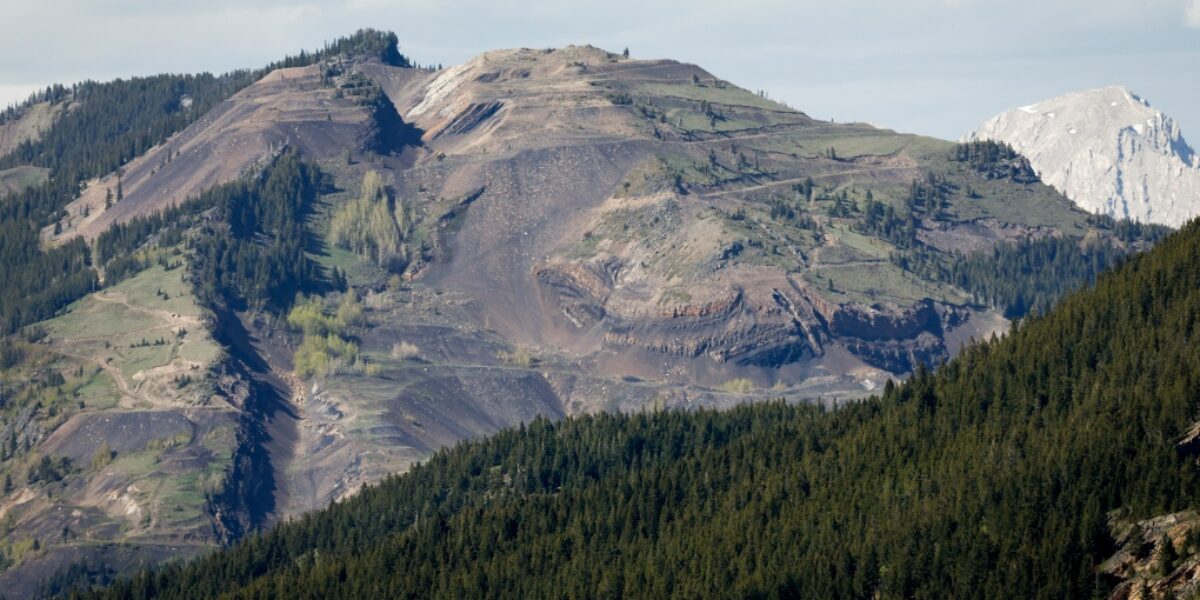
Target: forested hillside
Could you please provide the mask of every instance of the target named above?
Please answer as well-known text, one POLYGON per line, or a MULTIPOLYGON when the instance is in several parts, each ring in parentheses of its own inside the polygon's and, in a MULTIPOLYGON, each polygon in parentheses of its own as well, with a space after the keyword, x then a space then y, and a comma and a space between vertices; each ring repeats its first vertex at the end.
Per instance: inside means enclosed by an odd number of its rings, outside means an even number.
MULTIPOLYGON (((260 69, 220 75, 168 75, 49 88, 1 116, 0 184, 0 484, 0 590, 18 598, 53 595, 82 582, 106 583, 167 559, 198 556, 335 502, 337 506, 188 567, 177 564, 93 595, 173 596, 326 594, 442 596, 781 596, 1084 595, 1111 585, 1092 567, 1113 552, 1113 526, 1187 505, 1194 485, 1173 445, 1194 415, 1195 394, 1165 397, 1153 385, 1190 390, 1191 331, 1164 259, 1142 259, 1099 291, 1025 327, 1015 341, 991 342, 932 374, 967 339, 1007 330, 1007 318, 1046 313, 1059 298, 1160 240, 1167 230, 1088 215, 1039 181, 1026 160, 1002 143, 959 144, 852 123, 822 122, 677 60, 643 61, 589 46, 491 51, 450 69, 412 68, 392 34, 366 30, 260 69), (814 408, 876 393, 917 369, 912 382, 839 410, 814 408), (698 409, 780 400, 723 414, 698 409)), ((1163 253, 1187 256, 1192 231, 1163 253)))
POLYGON ((951 283, 971 293, 975 302, 1000 309, 1007 318, 1022 318, 1031 311, 1043 313, 1050 309, 1062 296, 1094 282, 1099 275, 1123 261, 1134 250, 1127 244, 1135 242, 1152 243, 1173 231, 1163 226, 1147 225, 1129 221, 1115 221, 1105 216, 1093 216, 1092 223, 1097 229, 1110 232, 1127 245, 1122 246, 1106 243, 1081 244, 1078 240, 1055 237, 1029 238, 998 244, 992 249, 957 255, 941 260, 934 254, 920 250, 894 255, 893 260, 907 268, 931 278, 951 283))
MULTIPOLYGON (((0 123, 17 117, 36 102, 68 103, 72 106, 36 140, 28 140, 0 159, 0 170, 24 165, 50 169, 47 181, 6 197, 0 204, 0 279, 10 283, 0 294, 0 334, 10 334, 20 327, 44 319, 96 287, 97 282, 88 248, 80 239, 48 250, 41 248, 38 230, 56 221, 63 208, 78 195, 84 181, 118 170, 126 163, 190 125, 221 102, 276 68, 311 65, 327 57, 347 53, 374 57, 392 66, 408 66, 408 59, 398 52, 394 34, 364 29, 351 36, 338 39, 316 52, 302 52, 262 68, 235 71, 221 75, 161 75, 103 82, 88 81, 70 86, 52 86, 34 96, 25 105, 0 112, 0 123)), ((119 182, 110 201, 120 202, 123 196, 119 182)))
POLYGON ((260 172, 241 180, 213 188, 196 198, 169 210, 112 227, 98 238, 95 245, 97 263, 104 266, 107 283, 114 283, 149 266, 148 260, 138 255, 147 245, 169 247, 182 241, 186 233, 194 229, 187 246, 194 251, 191 278, 199 298, 209 307, 230 306, 239 309, 287 309, 298 293, 324 290, 320 267, 304 252, 311 242, 304 226, 307 214, 321 189, 328 184, 318 168, 306 162, 294 151, 285 150, 260 172))
POLYGON ((1178 445, 1200 409, 1200 264, 1200 224, 1193 223, 1048 313, 1023 324, 1004 337, 971 347, 935 373, 921 368, 907 384, 888 385, 882 396, 831 410, 809 405, 766 404, 724 412, 679 411, 581 417, 554 424, 545 420, 438 453, 425 464, 347 500, 191 564, 163 567, 106 589, 77 594, 84 598, 331 597, 518 597, 1091 598, 1105 595, 1115 582, 1100 575, 1097 566, 1116 549, 1112 531, 1124 523, 1196 506, 1200 480, 1189 446, 1178 445))
MULTIPOLYGON (((164 148, 230 97, 276 69, 345 59, 348 53, 387 65, 407 66, 392 34, 363 31, 313 52, 287 58, 265 68, 220 75, 168 75, 52 87, 0 115, 0 128, 16 123, 37 133, 13 144, 9 135, 0 153, 0 334, 0 589, 0 597, 37 596, 41 579, 58 571, 79 572, 78 562, 95 565, 110 577, 167 556, 182 556, 235 537, 274 518, 270 501, 246 500, 243 490, 272 485, 262 470, 244 475, 262 431, 240 373, 232 373, 230 350, 212 339, 214 312, 284 313, 299 292, 318 293, 338 287, 338 271, 316 264, 323 244, 306 229, 316 199, 330 192, 332 179, 292 145, 276 142, 229 178, 164 205, 163 211, 115 224, 91 238, 59 234, 61 215, 83 194, 100 192, 91 214, 128 206, 136 199, 136 171, 128 160, 164 148)), ((180 166, 187 154, 172 157, 180 166)))

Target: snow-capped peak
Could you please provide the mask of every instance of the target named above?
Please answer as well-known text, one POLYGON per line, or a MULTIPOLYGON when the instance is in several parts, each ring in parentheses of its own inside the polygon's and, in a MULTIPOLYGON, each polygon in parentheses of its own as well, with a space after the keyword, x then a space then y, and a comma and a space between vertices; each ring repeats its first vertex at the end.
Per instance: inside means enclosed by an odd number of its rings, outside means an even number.
POLYGON ((1085 209, 1114 216, 1177 226, 1200 213, 1200 158, 1186 142, 1177 122, 1150 106, 1147 101, 1120 85, 1070 93, 1005 112, 990 119, 964 138, 968 140, 991 139, 1007 143, 1026 156, 1045 182, 1055 187, 1085 209))

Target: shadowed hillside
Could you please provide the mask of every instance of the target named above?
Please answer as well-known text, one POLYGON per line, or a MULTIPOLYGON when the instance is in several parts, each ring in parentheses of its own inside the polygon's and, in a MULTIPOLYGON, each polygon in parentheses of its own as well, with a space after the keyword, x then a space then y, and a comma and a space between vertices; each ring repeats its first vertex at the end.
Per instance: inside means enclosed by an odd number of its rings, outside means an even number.
POLYGON ((876 598, 881 597, 1102 598, 1124 578, 1112 597, 1160 598, 1195 592, 1198 551, 1194 512, 1143 521, 1156 515, 1195 507, 1200 490, 1195 448, 1200 370, 1196 318, 1200 311, 1200 225, 1193 223, 1149 252, 1004 337, 971 347, 936 373, 921 369, 910 381, 836 410, 773 403, 721 411, 677 411, 584 417, 554 424, 544 420, 439 453, 428 462, 348 500, 186 566, 164 567, 84 598, 321 597, 693 597, 876 598), (1130 544, 1101 570, 1101 562, 1118 551, 1118 538, 1130 544))
POLYGON ((1151 245, 1168 230, 1087 215, 1039 181, 1025 159, 1001 143, 958 144, 856 124, 822 122, 692 65, 670 60, 641 60, 589 46, 491 51, 445 70, 412 66, 392 34, 366 30, 264 68, 221 75, 170 75, 52 87, 0 116, 0 194, 0 360, 0 484, 0 582, 13 596, 30 596, 41 579, 106 579, 172 555, 189 556, 354 496, 364 485, 404 471, 442 449, 535 421, 604 413, 723 408, 777 399, 830 407, 880 392, 888 382, 948 361, 973 339, 986 339, 1151 245))

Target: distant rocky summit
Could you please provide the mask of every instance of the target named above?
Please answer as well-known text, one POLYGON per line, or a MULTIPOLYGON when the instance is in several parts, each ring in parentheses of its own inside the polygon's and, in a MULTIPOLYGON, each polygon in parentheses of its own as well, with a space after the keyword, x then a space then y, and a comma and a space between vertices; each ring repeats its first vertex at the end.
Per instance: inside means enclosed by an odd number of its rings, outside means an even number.
POLYGON ((969 141, 992 140, 1005 142, 1027 157, 1044 182, 1056 188, 1084 209, 1120 218, 1177 226, 1200 213, 1200 159, 1186 142, 1177 123, 1125 88, 1115 86, 1071 93, 1002 113, 988 120, 965 138, 969 141))

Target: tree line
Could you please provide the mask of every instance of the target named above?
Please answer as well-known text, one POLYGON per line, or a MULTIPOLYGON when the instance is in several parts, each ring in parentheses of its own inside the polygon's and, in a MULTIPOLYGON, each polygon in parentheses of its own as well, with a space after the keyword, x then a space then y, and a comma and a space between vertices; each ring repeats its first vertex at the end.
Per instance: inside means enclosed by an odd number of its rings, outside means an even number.
MULTIPOLYGON (((98 282, 87 245, 77 240, 43 251, 39 231, 61 219, 65 205, 77 197, 84 181, 118 171, 124 164, 188 126, 225 99, 277 68, 311 65, 339 53, 372 56, 394 66, 409 66, 409 60, 399 53, 395 34, 367 29, 336 40, 315 52, 302 52, 259 69, 235 71, 221 75, 160 75, 102 82, 88 81, 68 86, 55 85, 35 94, 21 106, 5 111, 3 119, 15 119, 37 102, 72 102, 72 106, 35 140, 24 141, 12 152, 0 158, 0 169, 27 164, 51 169, 46 182, 6 197, 0 204, 0 280, 10 283, 0 293, 0 335, 10 334, 21 327, 54 315, 57 311, 95 288, 98 282)), ((127 272, 134 265, 128 260, 116 272, 127 272)), ((263 278, 279 278, 281 274, 273 273, 263 278)), ((239 260, 254 262, 243 254, 239 260)), ((225 253, 216 260, 229 259, 225 253)))
POLYGON ((331 286, 319 265, 306 254, 313 242, 306 229, 306 219, 318 195, 331 184, 327 176, 292 149, 286 149, 259 173, 210 189, 195 198, 166 210, 113 226, 96 238, 95 251, 113 284, 122 275, 135 273, 148 265, 138 259, 134 253, 150 244, 166 247, 182 243, 190 252, 190 277, 199 300, 209 306, 229 306, 237 309, 262 308, 285 313, 298 294, 326 290, 331 286))
POLYGON ((438 453, 406 474, 387 479, 353 497, 187 564, 166 565, 122 580, 109 588, 75 591, 74 598, 480 597, 1019 598, 1102 598, 1113 585, 1096 567, 1115 550, 1109 521, 1120 524, 1197 506, 1200 491, 1195 448, 1177 446, 1200 408, 1200 224, 1194 223, 1099 279, 1095 287, 1069 296, 1051 312, 1022 322, 1007 335, 974 344, 935 373, 921 367, 907 383, 886 385, 881 396, 830 410, 817 405, 763 404, 722 412, 705 410, 593 415, 552 423, 544 419, 438 453))

